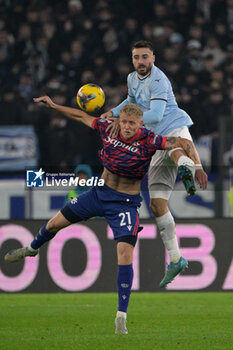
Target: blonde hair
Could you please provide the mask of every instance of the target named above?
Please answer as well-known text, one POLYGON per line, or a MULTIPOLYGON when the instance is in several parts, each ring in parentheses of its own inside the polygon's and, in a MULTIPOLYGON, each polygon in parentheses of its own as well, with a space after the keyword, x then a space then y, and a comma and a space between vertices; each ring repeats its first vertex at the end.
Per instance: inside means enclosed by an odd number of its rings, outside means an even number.
POLYGON ((128 115, 135 115, 141 119, 142 119, 143 113, 143 112, 138 106, 133 103, 129 103, 122 107, 120 111, 120 116, 123 112, 124 113, 128 115))

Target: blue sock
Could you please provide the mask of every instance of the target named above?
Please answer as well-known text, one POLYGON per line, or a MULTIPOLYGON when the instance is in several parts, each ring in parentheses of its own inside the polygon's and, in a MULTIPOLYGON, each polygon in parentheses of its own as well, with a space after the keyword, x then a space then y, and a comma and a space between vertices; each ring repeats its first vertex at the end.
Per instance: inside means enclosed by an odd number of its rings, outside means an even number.
POLYGON ((46 228, 46 223, 39 231, 39 232, 31 243, 32 244, 30 244, 33 249, 37 249, 43 245, 46 242, 52 239, 56 234, 49 232, 46 228))
POLYGON ((118 311, 127 312, 131 291, 132 284, 133 280, 133 269, 132 264, 128 265, 118 265, 118 277, 117 281, 118 289, 118 311))

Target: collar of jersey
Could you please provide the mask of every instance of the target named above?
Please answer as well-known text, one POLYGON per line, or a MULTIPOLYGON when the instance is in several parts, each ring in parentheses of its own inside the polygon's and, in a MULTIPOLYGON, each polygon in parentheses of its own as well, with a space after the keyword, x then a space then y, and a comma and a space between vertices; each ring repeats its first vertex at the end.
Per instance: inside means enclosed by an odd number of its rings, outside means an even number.
POLYGON ((136 72, 137 76, 138 79, 141 80, 141 81, 147 79, 151 74, 153 69, 154 71, 155 67, 154 65, 153 65, 150 72, 147 76, 143 77, 139 77, 141 76, 137 74, 139 73, 136 72))
POLYGON ((123 136, 120 130, 120 136, 122 140, 126 143, 130 143, 136 139, 139 138, 140 134, 141 135, 142 130, 143 129, 139 128, 138 132, 132 137, 131 138, 126 140, 123 136))

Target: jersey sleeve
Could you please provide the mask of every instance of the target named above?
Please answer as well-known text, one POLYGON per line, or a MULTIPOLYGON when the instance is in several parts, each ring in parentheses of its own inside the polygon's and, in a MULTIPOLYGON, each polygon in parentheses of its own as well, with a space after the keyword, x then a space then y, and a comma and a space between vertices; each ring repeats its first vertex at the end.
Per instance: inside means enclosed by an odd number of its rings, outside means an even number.
POLYGON ((92 123, 92 129, 96 130, 100 133, 103 133, 107 127, 107 126, 112 122, 106 119, 99 118, 95 118, 92 123))
POLYGON ((166 106, 166 104, 165 100, 159 99, 155 100, 151 100, 150 105, 150 110, 147 111, 143 113, 143 121, 144 123, 149 124, 159 122, 162 120, 166 106))
POLYGON ((162 78, 156 80, 156 79, 152 82, 151 83, 150 88, 150 92, 151 96, 150 97, 150 101, 157 100, 163 100, 167 102, 168 96, 168 84, 166 80, 162 78))
POLYGON ((129 74, 127 78, 128 93, 128 97, 131 99, 134 99, 135 100, 133 91, 132 87, 132 83, 131 74, 129 74))
POLYGON ((147 139, 147 145, 152 151, 157 150, 163 150, 165 149, 165 145, 167 140, 167 137, 164 137, 160 135, 156 135, 152 132, 149 132, 147 139))

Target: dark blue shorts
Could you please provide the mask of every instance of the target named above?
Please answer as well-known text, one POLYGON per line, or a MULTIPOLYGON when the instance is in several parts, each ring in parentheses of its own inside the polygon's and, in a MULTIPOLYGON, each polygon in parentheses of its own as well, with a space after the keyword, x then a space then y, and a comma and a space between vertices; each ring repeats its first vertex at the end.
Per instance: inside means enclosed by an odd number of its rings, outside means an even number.
POLYGON ((105 217, 114 234, 114 239, 124 236, 137 236, 139 225, 139 217, 138 210, 141 204, 142 199, 140 195, 132 195, 121 193, 112 189, 105 185, 103 186, 95 187, 87 192, 82 194, 68 202, 61 212, 67 220, 73 223, 88 219, 95 216, 105 217))

